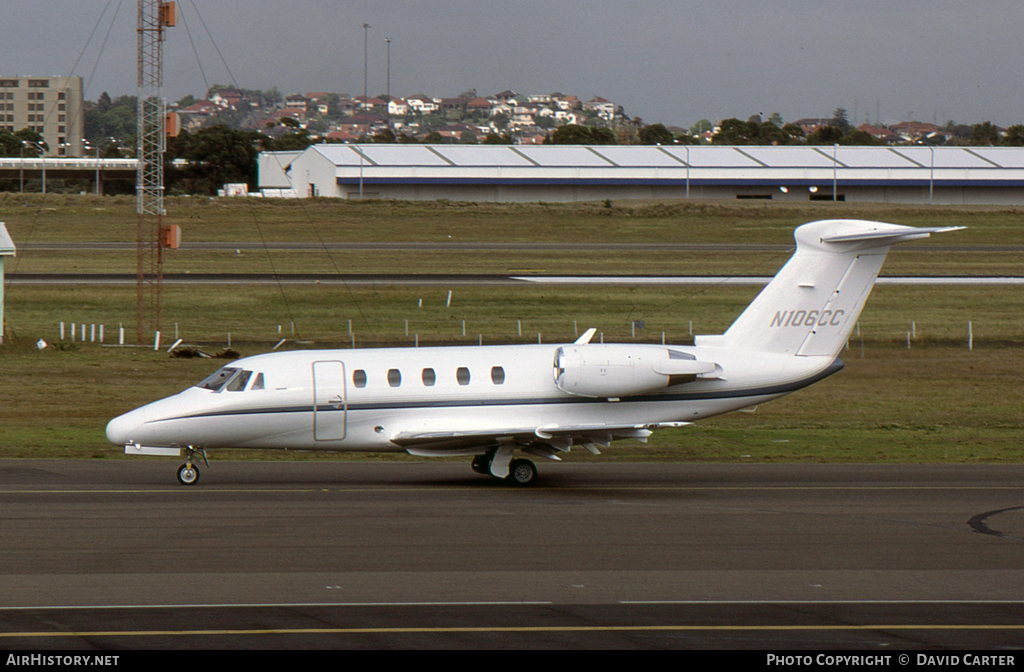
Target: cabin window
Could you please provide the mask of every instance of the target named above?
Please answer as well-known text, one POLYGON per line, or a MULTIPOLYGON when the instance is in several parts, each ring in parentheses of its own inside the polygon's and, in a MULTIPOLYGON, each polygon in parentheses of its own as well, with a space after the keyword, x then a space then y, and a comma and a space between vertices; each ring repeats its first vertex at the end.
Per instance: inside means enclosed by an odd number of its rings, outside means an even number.
POLYGON ((496 385, 502 385, 505 381, 505 373, 503 368, 499 366, 496 366, 491 368, 491 376, 492 382, 496 385))
POLYGON ((225 384, 229 382, 239 370, 236 368, 226 367, 219 370, 196 385, 197 387, 210 390, 217 392, 221 390, 225 384))
POLYGON ((262 373, 258 373, 254 382, 251 388, 252 391, 265 389, 264 374, 262 373))
POLYGON ((436 382, 436 375, 434 369, 430 368, 425 368, 422 372, 422 379, 424 386, 434 386, 436 382))
POLYGON ((456 372, 456 376, 458 384, 464 386, 469 384, 471 378, 469 369, 465 367, 459 367, 456 372))
POLYGON ((226 387, 227 391, 244 391, 249 380, 252 374, 252 371, 243 370, 243 371, 230 381, 226 387))
POLYGON ((360 388, 364 388, 367 383, 367 378, 366 374, 364 370, 355 370, 353 373, 353 383, 355 387, 360 388))
POLYGON ((392 387, 397 387, 401 385, 401 372, 397 369, 390 369, 387 374, 388 383, 392 387))

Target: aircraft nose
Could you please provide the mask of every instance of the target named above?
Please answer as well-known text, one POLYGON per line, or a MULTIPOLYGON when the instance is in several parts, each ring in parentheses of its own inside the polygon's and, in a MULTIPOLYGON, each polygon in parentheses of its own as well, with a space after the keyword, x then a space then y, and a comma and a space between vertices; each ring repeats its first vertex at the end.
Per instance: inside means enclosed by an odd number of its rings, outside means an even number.
POLYGON ((138 410, 135 410, 112 419, 108 424, 106 428, 106 436, 111 443, 117 445, 124 445, 133 439, 132 434, 143 423, 144 419, 140 414, 138 410))

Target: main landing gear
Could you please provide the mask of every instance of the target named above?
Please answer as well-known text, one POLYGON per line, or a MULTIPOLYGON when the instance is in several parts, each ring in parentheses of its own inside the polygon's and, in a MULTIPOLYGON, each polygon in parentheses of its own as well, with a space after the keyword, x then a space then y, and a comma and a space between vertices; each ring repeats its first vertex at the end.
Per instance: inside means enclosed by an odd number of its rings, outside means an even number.
POLYGON ((177 475, 180 484, 185 485, 193 485, 198 482, 200 475, 199 469, 194 463, 194 458, 197 453, 203 456, 205 465, 209 466, 205 450, 202 449, 198 450, 190 446, 186 448, 186 462, 179 467, 177 475))
POLYGON ((484 475, 488 475, 514 486, 528 486, 534 484, 538 477, 538 470, 534 463, 528 459, 518 458, 509 460, 510 451, 504 451, 500 449, 494 449, 483 455, 474 456, 471 466, 474 472, 484 475), (495 458, 508 460, 503 463, 507 466, 507 471, 500 469, 502 462, 496 462, 495 458), (506 472, 503 476, 502 471, 506 472))

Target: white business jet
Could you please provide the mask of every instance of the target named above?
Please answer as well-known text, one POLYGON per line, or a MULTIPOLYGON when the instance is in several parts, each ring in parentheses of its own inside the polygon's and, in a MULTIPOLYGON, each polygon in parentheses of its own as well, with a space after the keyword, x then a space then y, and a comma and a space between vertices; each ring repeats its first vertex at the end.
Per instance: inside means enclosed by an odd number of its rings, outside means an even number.
POLYGON ((596 454, 616 439, 645 439, 657 428, 673 427, 769 401, 815 383, 843 368, 839 356, 863 307, 891 244, 963 227, 919 228, 857 220, 826 220, 803 225, 795 230, 796 253, 723 335, 697 336, 693 346, 592 343, 593 328, 574 343, 542 345, 474 346, 289 351, 239 359, 189 389, 117 417, 107 424, 107 438, 130 454, 187 456, 177 475, 182 484, 196 484, 200 474, 195 461, 209 449, 221 447, 403 452, 418 456, 471 456, 474 471, 522 486, 537 479, 536 465, 516 453, 559 460, 559 454, 579 445, 596 454))

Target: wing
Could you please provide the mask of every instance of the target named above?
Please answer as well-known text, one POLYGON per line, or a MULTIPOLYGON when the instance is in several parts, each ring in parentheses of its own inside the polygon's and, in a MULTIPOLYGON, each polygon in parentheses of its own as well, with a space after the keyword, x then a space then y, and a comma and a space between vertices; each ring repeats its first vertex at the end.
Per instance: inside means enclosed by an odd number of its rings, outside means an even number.
POLYGON ((646 441, 654 429, 671 426, 679 427, 690 423, 681 422, 652 425, 634 425, 618 426, 598 424, 592 425, 530 427, 502 429, 425 432, 399 432, 390 438, 391 442, 403 448, 412 455, 429 456, 479 455, 499 445, 514 445, 531 454, 557 460, 559 452, 568 452, 573 445, 581 445, 594 454, 600 454, 599 446, 607 447, 613 440, 631 438, 646 441))

